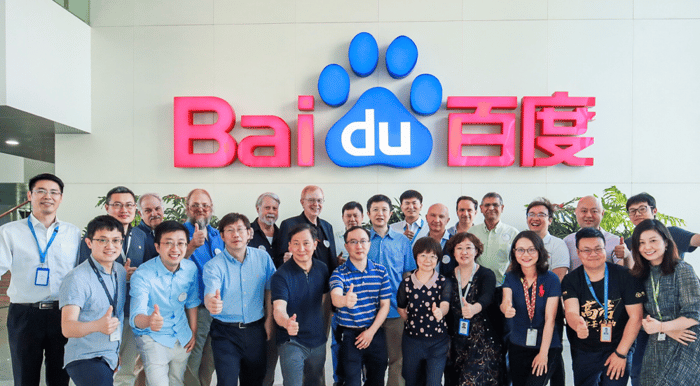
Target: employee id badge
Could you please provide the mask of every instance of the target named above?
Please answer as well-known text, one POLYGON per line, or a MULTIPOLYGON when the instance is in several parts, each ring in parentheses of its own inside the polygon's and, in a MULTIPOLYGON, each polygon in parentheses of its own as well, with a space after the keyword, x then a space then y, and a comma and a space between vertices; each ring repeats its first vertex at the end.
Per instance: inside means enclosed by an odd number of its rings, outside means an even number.
POLYGON ((39 267, 36 272, 35 279, 35 285, 40 286, 48 286, 49 282, 49 268, 39 267))
POLYGON ((459 326, 459 334, 465 336, 469 336, 470 324, 470 320, 468 319, 460 319, 459 326))
POLYGON ((601 334, 600 341, 606 343, 610 343, 612 340, 612 326, 608 323, 602 323, 601 326, 601 334))
POLYGON ((526 346, 533 347, 537 345, 538 330, 533 328, 529 328, 527 329, 526 338, 526 346))
POLYGON ((120 341, 122 336, 121 329, 121 324, 116 330, 109 335, 109 339, 111 343, 112 342, 120 341))
POLYGON ((658 333, 657 340, 658 341, 665 341, 666 339, 666 334, 664 333, 658 333))

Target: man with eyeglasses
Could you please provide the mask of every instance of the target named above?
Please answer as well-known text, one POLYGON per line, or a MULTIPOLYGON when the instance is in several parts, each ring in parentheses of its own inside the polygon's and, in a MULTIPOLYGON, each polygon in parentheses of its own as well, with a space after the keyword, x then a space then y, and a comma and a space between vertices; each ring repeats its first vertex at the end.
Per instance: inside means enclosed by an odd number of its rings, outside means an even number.
POLYGON ((267 347, 266 343, 272 336, 273 321, 270 288, 270 281, 276 270, 271 258, 267 252, 247 246, 250 234, 251 224, 246 216, 236 213, 229 213, 222 218, 219 224, 219 230, 223 237, 225 248, 205 265, 203 276, 205 285, 204 298, 205 306, 213 316, 210 332, 218 385, 236 385, 239 380, 241 385, 262 385, 266 372, 267 347))
POLYGON ((606 255, 606 238, 600 230, 593 228, 583 228, 574 235, 578 257, 582 265, 566 275, 562 282, 562 293, 567 323, 567 335, 570 342, 574 379, 574 383, 581 386, 596 385, 627 385, 631 359, 630 350, 641 327, 643 308, 646 296, 642 282, 632 276, 627 268, 608 262, 606 255))
POLYGON ((403 365, 403 360, 401 344, 404 324, 397 310, 396 299, 398 288, 403 278, 407 276, 417 268, 411 248, 411 242, 404 234, 389 228, 388 223, 391 216, 391 201, 387 196, 379 194, 371 197, 367 203, 367 211, 371 222, 370 237, 371 242, 368 253, 368 259, 383 266, 387 271, 391 288, 390 310, 383 326, 386 334, 388 361, 388 375, 387 386, 404 385, 404 380, 401 373, 403 365))
MULTIPOLYGON (((616 246, 621 245, 621 237, 608 232, 599 226, 605 213, 601 200, 594 196, 586 196, 579 199, 575 212, 578 225, 582 228, 593 228, 599 230, 603 235, 605 239, 605 249, 607 261, 621 265, 625 265, 626 261, 631 262, 632 258, 628 249, 625 249, 624 258, 619 258, 614 252, 616 246)), ((568 247, 570 260, 570 272, 582 265, 576 247, 576 232, 564 237, 564 241, 568 247)))
POLYGON ((198 309, 197 328, 195 346, 190 355, 185 376, 185 383, 189 385, 201 386, 210 385, 214 369, 214 363, 209 334, 213 315, 204 307, 204 284, 202 276, 205 264, 224 250, 224 244, 219 231, 211 226, 210 222, 213 215, 213 203, 211 197, 205 189, 194 189, 186 196, 187 220, 184 224, 188 231, 190 237, 185 256, 195 263, 198 269, 198 281, 201 304, 198 309))
MULTIPOLYGON (((270 192, 265 192, 257 198, 255 206, 258 216, 251 224, 253 231, 253 237, 248 245, 249 247, 261 249, 271 255, 277 250, 280 236, 278 226, 275 224, 278 218, 280 199, 277 194, 270 192)), ((273 260, 277 268, 284 262, 280 260, 276 261, 273 260)))
POLYGON ((370 246, 370 232, 359 226, 352 226, 344 233, 345 246, 349 254, 349 259, 335 270, 330 278, 331 299, 333 304, 337 309, 336 316, 338 320, 337 332, 340 337, 339 341, 340 347, 339 360, 342 364, 342 368, 344 384, 348 386, 360 386, 363 364, 367 371, 366 385, 382 385, 387 367, 387 343, 385 333, 382 326, 389 312, 392 294, 386 267, 368 260, 367 256, 370 246))
POLYGON ((420 214, 422 207, 423 197, 421 193, 415 190, 406 190, 400 195, 399 199, 402 212, 404 216, 404 220, 391 224, 390 228, 397 232, 404 234, 410 240, 413 245, 420 238, 427 236, 429 229, 424 219, 422 219, 420 214))
POLYGON ((538 198, 530 203, 526 209, 527 223, 528 229, 536 233, 543 241, 546 249, 549 254, 549 269, 557 275, 561 281, 568 272, 570 261, 568 249, 564 241, 551 235, 548 230, 553 221, 554 208, 550 201, 544 198, 538 198))
POLYGON ((146 234, 145 250, 144 255, 144 261, 147 261, 158 255, 155 245, 154 239, 156 227, 163 222, 164 210, 162 200, 158 194, 154 193, 146 193, 141 195, 137 201, 137 207, 142 220, 136 227, 146 234))
POLYGON ((189 354, 194 346, 195 340, 194 333, 197 327, 197 307, 200 303, 197 278, 198 270, 195 264, 191 261, 184 259, 189 236, 186 228, 181 223, 174 221, 164 221, 155 228, 155 246, 159 255, 141 265, 133 275, 131 281, 131 316, 129 322, 135 334, 137 346, 144 364, 144 370, 149 385, 183 385, 184 375, 189 354))
POLYGON ((451 227, 447 230, 450 236, 454 235, 461 232, 468 232, 474 224, 474 221, 476 217, 478 204, 477 200, 469 196, 461 196, 457 199, 456 208, 458 219, 458 223, 451 227))
POLYGON ((52 174, 40 174, 30 179, 27 198, 31 203, 31 213, 28 218, 4 224, 0 228, 0 276, 9 270, 12 274, 7 292, 10 302, 7 318, 7 330, 15 385, 38 385, 44 356, 47 385, 68 385, 69 377, 63 367, 64 346, 68 340, 62 335, 60 327, 61 313, 58 307, 59 288, 66 274, 75 267, 80 240, 80 230, 75 226, 57 219, 56 214, 62 199, 64 185, 61 179, 52 174))

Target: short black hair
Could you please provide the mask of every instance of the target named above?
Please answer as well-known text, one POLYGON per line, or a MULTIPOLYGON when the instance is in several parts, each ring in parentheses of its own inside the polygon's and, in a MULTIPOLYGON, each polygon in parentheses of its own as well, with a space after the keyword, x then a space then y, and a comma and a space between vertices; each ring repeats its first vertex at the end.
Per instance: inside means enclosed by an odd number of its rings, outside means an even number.
POLYGON ((392 205, 392 203, 390 199, 385 195, 381 194, 377 194, 369 198, 367 202, 367 209, 369 213, 372 204, 377 203, 383 202, 387 203, 391 211, 392 205))
POLYGON ((442 256, 442 249, 441 244, 429 236, 425 236, 417 240, 414 245, 412 251, 415 259, 417 259, 418 255, 425 252, 429 253, 431 252, 435 254, 439 260, 442 256))
POLYGON ((226 227, 239 221, 242 221, 246 228, 249 229, 251 228, 251 224, 249 220, 245 215, 238 213, 227 213, 220 221, 218 227, 219 232, 223 233, 223 232, 226 227))
POLYGON ((554 208, 551 202, 545 198, 541 198, 533 201, 527 206, 526 211, 526 215, 529 214, 530 209, 537 206, 543 206, 547 208, 548 212, 548 217, 552 219, 554 212, 554 208))
POLYGON ((96 232, 101 230, 105 230, 109 231, 116 230, 120 232, 123 236, 124 226, 115 218, 109 215, 101 215, 96 217, 88 223, 87 227, 86 238, 92 240, 96 232))
POLYGON ((511 261, 510 270, 520 278, 524 278, 524 274, 521 266, 516 257, 515 250, 517 241, 524 238, 530 240, 538 253, 538 258, 535 264, 537 275, 542 275, 548 271, 549 266, 548 262, 549 254, 545 247, 544 242, 536 232, 528 230, 521 232, 514 238, 510 252, 510 263, 511 261))
POLYGON ((644 203, 648 204, 652 210, 656 208, 656 201, 654 197, 649 194, 645 192, 638 193, 640 194, 629 197, 626 203, 626 210, 629 211, 630 206, 635 204, 644 203))
POLYGON ((470 196, 461 196, 457 199, 456 204, 456 210, 459 210, 459 203, 462 201, 471 201, 474 205, 475 209, 476 208, 479 206, 477 200, 470 196))
POLYGON ((183 231, 185 234, 187 243, 189 243, 189 233, 186 227, 182 223, 171 220, 167 220, 169 221, 164 221, 155 228, 154 233, 154 242, 159 244, 162 237, 162 235, 179 231, 183 231))
POLYGON ((353 226, 347 230, 344 234, 344 241, 346 244, 348 240, 347 239, 349 233, 358 229, 364 230, 368 237, 368 239, 372 237, 371 236, 370 231, 365 228, 361 226, 353 226))
POLYGON ((579 242, 580 240, 586 238, 598 238, 602 240, 605 245, 605 237, 600 230, 594 228, 586 227, 581 229, 575 234, 576 243, 576 247, 578 250, 579 242))
POLYGON ((495 192, 490 192, 486 194, 485 194, 482 199, 482 204, 488 198, 496 198, 498 199, 501 206, 503 205, 503 199, 501 195, 495 192))
POLYGON ((417 198, 422 205, 423 199, 423 197, 420 192, 419 192, 415 190, 406 190, 401 194, 399 199, 400 203, 404 203, 402 202, 407 199, 417 198))
POLYGON ((29 191, 32 191, 37 182, 44 180, 52 181, 59 185, 60 192, 63 193, 64 188, 64 184, 62 180, 58 177, 52 174, 48 173, 42 173, 31 178, 28 183, 29 187, 29 191))
POLYGON ((341 210, 341 215, 342 215, 346 212, 344 211, 349 211, 354 209, 358 209, 362 214, 363 212, 363 208, 361 204, 359 202, 355 201, 350 201, 343 205, 342 209, 341 210))
POLYGON ((105 202, 106 204, 110 204, 112 195, 115 194, 120 194, 124 193, 132 195, 132 196, 135 202, 136 201, 136 197, 133 191, 126 187, 122 186, 117 186, 108 191, 105 198, 105 202))
POLYGON ((291 228, 291 229, 288 234, 290 242, 291 242, 291 238, 295 235, 304 231, 309 231, 313 240, 317 240, 318 239, 318 235, 317 234, 316 229, 309 224, 305 223, 300 223, 291 228))

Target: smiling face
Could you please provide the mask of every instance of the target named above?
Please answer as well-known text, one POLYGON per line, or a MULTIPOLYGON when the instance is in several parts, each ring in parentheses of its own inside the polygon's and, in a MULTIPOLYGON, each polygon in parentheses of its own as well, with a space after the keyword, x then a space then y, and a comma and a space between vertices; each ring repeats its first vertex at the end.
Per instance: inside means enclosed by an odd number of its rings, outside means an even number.
POLYGON ((369 239, 367 232, 362 229, 356 229, 347 234, 347 241, 345 244, 346 249, 348 252, 349 256, 352 261, 362 261, 366 259, 368 251, 370 246, 369 239))
POLYGON ((532 241, 525 237, 521 237, 516 243, 514 247, 516 260, 520 265, 522 270, 529 269, 527 268, 535 267, 539 257, 539 254, 532 241))
POLYGON ((372 224, 374 228, 378 229, 386 227, 389 219, 391 215, 391 210, 388 204, 382 200, 378 202, 373 202, 368 210, 368 215, 372 224))
POLYGON ((147 196, 141 200, 141 213, 142 219, 146 225, 150 227, 151 229, 155 229, 158 225, 162 223, 163 219, 164 211, 163 206, 161 201, 156 198, 152 196, 147 196))
POLYGON ((313 221, 319 216, 322 210, 324 202, 324 197, 323 193, 320 189, 317 189, 306 192, 305 194, 301 199, 301 204, 303 208, 305 214, 307 218, 313 221))
POLYGON ((482 201, 480 208, 485 220, 491 223, 495 224, 499 222, 504 207, 500 201, 497 197, 485 197, 482 201))
POLYGON ((108 214, 120 221, 125 227, 134 220, 136 212, 136 204, 133 195, 129 193, 115 193, 111 195, 109 203, 105 204, 105 208, 108 214))
POLYGON ((661 234, 660 234, 654 230, 646 230, 640 235, 639 242, 639 253, 644 259, 648 260, 650 264, 655 266, 661 264, 663 260, 664 254, 668 245, 661 234))
POLYGON ((179 268, 180 263, 185 256, 187 245, 187 236, 184 231, 180 230, 174 232, 164 233, 161 236, 160 243, 155 244, 156 249, 159 254, 163 264, 169 271, 174 272, 179 268))
POLYGON ((85 239, 86 243, 91 250, 92 255, 95 260, 102 265, 111 265, 121 254, 123 239, 123 235, 120 230, 115 229, 111 230, 101 229, 96 231, 91 239, 87 238, 85 239))
POLYGON ((288 249, 292 254, 292 258, 301 266, 310 263, 318 242, 313 239, 311 234, 308 230, 304 230, 293 235, 288 245, 288 249))
POLYGON ((228 225, 223 229, 222 236, 225 246, 228 252, 233 255, 243 252, 247 246, 249 238, 249 231, 241 219, 240 220, 228 225))
POLYGON ((552 224, 552 219, 549 215, 548 209, 543 205, 539 205, 531 207, 527 214, 527 223, 529 230, 537 233, 542 236, 542 235, 546 235, 548 227, 552 224))
POLYGON ((599 202, 595 197, 589 196, 580 199, 575 212, 578 223, 580 227, 588 227, 596 229, 599 229, 600 223, 604 214, 604 210, 599 202))
POLYGON ((457 206, 457 213, 459 220, 459 222, 465 226, 469 227, 473 226, 474 220, 476 216, 477 212, 476 207, 472 201, 468 200, 461 200, 457 206))
POLYGON ((278 218, 279 204, 275 200, 268 196, 265 196, 262 201, 261 205, 256 208, 258 215, 259 219, 265 224, 269 226, 274 225, 278 218))
POLYGON ((425 273, 431 272, 436 268, 438 258, 436 254, 433 252, 424 251, 419 253, 416 257, 416 261, 418 266, 419 271, 425 273))
POLYGON ((631 204, 629 207, 628 211, 630 219, 635 226, 640 225, 638 224, 647 219, 654 219, 657 212, 657 208, 651 208, 648 203, 644 202, 639 202, 641 203, 631 204))
POLYGON ((446 224, 449 222, 449 218, 448 209, 445 205, 441 204, 435 204, 430 207, 426 216, 427 221, 431 232, 436 234, 440 234, 444 233, 446 224))
POLYGON ((343 213, 342 220, 345 226, 346 230, 354 226, 360 226, 363 220, 363 214, 358 208, 354 208, 349 210, 345 210, 343 213))
POLYGON ((589 270, 595 270, 605 266, 606 256, 605 244, 603 240, 597 237, 580 238, 577 249, 578 256, 585 268, 589 270))
POLYGON ((421 209, 422 209, 422 205, 421 201, 417 198, 408 198, 401 201, 401 210, 404 215, 407 222, 412 223, 416 221, 419 218, 421 209))
POLYGON ((43 216, 51 215, 55 214, 62 200, 62 194, 59 186, 56 182, 49 180, 38 180, 35 184, 32 190, 26 194, 31 203, 32 211, 43 216))
POLYGON ((187 215, 190 222, 195 223, 201 223, 205 225, 209 223, 213 213, 213 205, 211 200, 207 194, 200 190, 193 192, 190 196, 187 209, 187 215))
POLYGON ((471 266, 474 262, 476 254, 476 248, 472 242, 468 238, 454 246, 454 256, 459 266, 463 266, 466 267, 471 266))

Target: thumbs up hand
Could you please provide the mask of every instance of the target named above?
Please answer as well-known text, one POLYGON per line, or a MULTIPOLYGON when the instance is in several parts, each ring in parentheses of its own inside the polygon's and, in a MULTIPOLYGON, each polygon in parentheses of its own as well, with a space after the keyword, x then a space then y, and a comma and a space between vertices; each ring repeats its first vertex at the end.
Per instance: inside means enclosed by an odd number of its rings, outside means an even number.
POLYGON ((357 294, 353 292, 354 288, 354 284, 351 284, 349 289, 345 296, 346 303, 346 307, 349 308, 353 308, 357 302, 357 294))
POLYGON ((98 331, 104 333, 102 334, 108 335, 112 334, 119 326, 119 322, 118 318, 112 316, 113 314, 113 306, 110 306, 104 316, 97 321, 98 331))
POLYGON ((588 337, 589 333, 588 327, 586 322, 583 317, 579 316, 578 319, 579 320, 578 324, 575 329, 576 332, 579 339, 585 339, 588 337))
POLYGON ((462 298, 462 303, 461 301, 462 307, 461 306, 462 317, 463 317, 467 319, 470 319, 481 311, 479 307, 478 308, 475 304, 471 304, 467 302, 466 296, 462 298))
POLYGON ((505 318, 512 318, 515 316, 516 312, 516 311, 512 306, 512 304, 507 304, 504 308, 504 314, 505 318))
POLYGON ((154 309, 152 313, 149 318, 149 328, 153 331, 160 331, 163 325, 163 318, 160 313, 158 304, 154 304, 154 309))
POLYGON ((619 244, 615 246, 613 250, 613 254, 619 259, 623 259, 627 257, 630 253, 626 246, 624 242, 624 236, 623 238, 621 235, 619 244))
POLYGON ((299 324, 296 320, 297 316, 295 313, 293 316, 288 319, 285 327, 289 336, 295 336, 298 334, 299 328, 299 324))
POLYGON ((133 273, 136 271, 137 267, 131 267, 131 259, 129 258, 127 258, 126 263, 125 261, 124 267, 126 271, 126 280, 129 281, 133 273))
POLYGON ((221 290, 217 289, 214 295, 209 294, 205 296, 205 306, 212 315, 216 315, 221 313, 223 309, 223 302, 221 299, 220 291, 221 290))
POLYGON ((206 238, 206 230, 204 229, 200 229, 198 224, 196 222, 194 225, 194 231, 191 239, 190 242, 194 247, 195 249, 205 244, 206 238))
POLYGON ((444 316, 442 310, 438 307, 436 303, 433 303, 432 308, 432 313, 433 315, 436 319, 438 321, 442 320, 443 316, 444 316))

